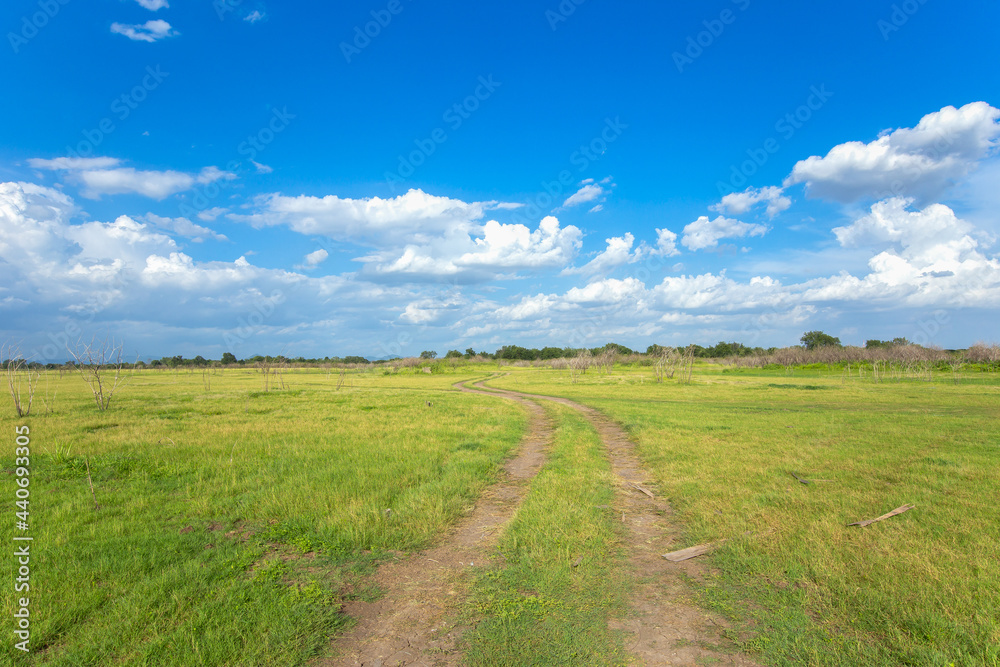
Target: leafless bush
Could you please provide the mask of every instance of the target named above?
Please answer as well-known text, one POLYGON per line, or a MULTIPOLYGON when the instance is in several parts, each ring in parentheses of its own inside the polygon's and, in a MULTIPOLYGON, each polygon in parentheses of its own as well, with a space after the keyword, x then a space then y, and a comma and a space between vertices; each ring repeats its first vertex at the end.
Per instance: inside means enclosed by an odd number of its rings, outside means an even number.
POLYGON ((684 352, 676 348, 669 347, 661 350, 660 356, 657 359, 654 368, 657 383, 662 383, 663 379, 672 379, 685 358, 684 352))
POLYGON ((994 363, 1000 361, 1000 345, 994 344, 989 345, 983 342, 978 342, 966 350, 965 357, 969 363, 977 363, 981 364, 990 363, 994 363))
POLYGON ((270 356, 266 356, 256 363, 255 366, 258 372, 262 373, 262 388, 263 392, 267 393, 271 385, 271 376, 274 364, 274 360, 270 356))
POLYGON ((609 374, 613 368, 618 358, 618 353, 614 350, 606 347, 601 353, 594 358, 595 364, 599 370, 603 370, 604 374, 609 374))
POLYGON ((107 409, 115 393, 129 382, 131 372, 124 358, 124 343, 110 336, 100 340, 93 338, 89 344, 79 340, 75 349, 67 348, 75 360, 77 369, 90 389, 100 412, 107 409))
POLYGON ((41 374, 31 368, 28 362, 23 358, 20 348, 11 343, 5 343, 0 349, 0 367, 4 368, 6 374, 9 391, 13 401, 14 408, 18 418, 29 416, 35 393, 41 374))
POLYGON ((593 356, 589 350, 585 349, 568 361, 571 374, 572 383, 576 383, 579 375, 585 374, 587 370, 593 362, 593 356))

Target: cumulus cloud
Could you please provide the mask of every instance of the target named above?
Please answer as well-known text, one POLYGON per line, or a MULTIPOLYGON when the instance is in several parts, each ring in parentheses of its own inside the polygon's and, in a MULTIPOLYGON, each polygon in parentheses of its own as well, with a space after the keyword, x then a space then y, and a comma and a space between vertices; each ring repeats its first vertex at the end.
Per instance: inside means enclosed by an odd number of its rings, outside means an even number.
POLYGON ((571 261, 575 251, 580 245, 580 230, 574 226, 560 227, 559 220, 552 216, 546 216, 534 232, 520 224, 503 224, 490 220, 483 228, 483 237, 475 240, 476 250, 462 255, 456 263, 461 266, 485 266, 503 268, 532 268, 561 266, 571 261))
POLYGON ((903 299, 912 304, 938 303, 951 298, 951 305, 983 305, 997 301, 997 289, 1000 285, 1000 261, 987 255, 976 238, 973 225, 957 217, 952 209, 940 204, 932 204, 920 210, 910 210, 913 199, 892 198, 873 205, 869 214, 859 218, 850 225, 833 229, 839 242, 846 247, 873 246, 877 249, 888 246, 869 260, 870 273, 862 278, 846 275, 811 281, 808 296, 813 299, 903 299))
POLYGON ((209 228, 199 225, 184 217, 174 218, 164 217, 153 214, 147 214, 142 218, 145 222, 183 237, 191 239, 196 242, 201 242, 208 238, 223 241, 228 241, 226 235, 220 234, 209 228))
POLYGON ((741 215, 746 213, 759 203, 767 203, 766 212, 768 217, 772 217, 788 209, 791 205, 791 200, 783 194, 783 189, 775 186, 771 186, 758 189, 751 187, 742 192, 725 195, 719 203, 709 208, 723 214, 741 215))
POLYGON ((136 2, 144 8, 151 11, 157 11, 162 8, 168 8, 169 6, 168 0, 136 0, 136 2))
POLYGON ((386 250, 358 260, 368 263, 365 275, 386 278, 422 280, 434 277, 448 277, 466 282, 487 280, 508 272, 562 267, 570 263, 580 243, 581 232, 574 226, 561 227, 557 218, 550 216, 543 219, 535 231, 522 224, 503 224, 491 220, 476 231, 482 238, 474 238, 466 234, 448 234, 421 245, 408 245, 402 250, 386 250))
POLYGON ((169 23, 161 19, 147 21, 145 24, 132 24, 112 23, 110 32, 123 35, 134 41, 141 41, 151 43, 162 39, 179 35, 180 33, 171 27, 169 23))
POLYGON ((642 282, 632 277, 621 280, 613 279, 607 279, 593 282, 582 288, 575 287, 568 290, 563 299, 568 303, 590 305, 601 304, 621 304, 627 301, 634 301, 646 294, 646 287, 642 282))
POLYGON ((563 275, 580 274, 587 276, 605 275, 612 270, 624 264, 637 261, 641 256, 641 251, 632 252, 635 239, 631 233, 627 233, 622 237, 613 237, 606 239, 607 248, 582 267, 564 269, 563 275))
POLYGON ((278 194, 265 195, 256 200, 257 211, 248 215, 229 216, 257 227, 285 225, 299 233, 325 236, 342 241, 373 247, 374 251, 355 260, 364 264, 365 275, 370 278, 421 281, 444 277, 473 281, 490 279, 503 272, 567 266, 580 246, 580 230, 573 226, 562 227, 557 219, 550 216, 543 219, 534 231, 524 224, 503 224, 494 220, 482 222, 486 210, 498 207, 497 202, 468 202, 428 194, 420 190, 412 190, 393 199, 352 199, 329 196, 320 198, 309 196, 289 197, 278 194))
POLYGON ((329 256, 329 254, 327 250, 321 248, 305 255, 303 264, 296 267, 296 268, 309 269, 314 269, 327 260, 329 256))
POLYGON ((468 233, 483 216, 488 203, 481 202, 467 203, 456 199, 431 195, 416 188, 389 200, 376 197, 360 199, 342 198, 332 195, 321 197, 303 195, 291 197, 276 193, 259 196, 254 201, 256 212, 248 215, 232 215, 233 219, 249 223, 255 227, 285 226, 301 234, 326 236, 331 238, 366 243, 389 241, 424 241, 441 233, 456 230, 468 233))
POLYGON ((767 227, 759 224, 745 223, 738 220, 719 216, 712 220, 705 216, 700 216, 697 220, 685 226, 681 243, 691 250, 698 250, 716 247, 720 239, 729 238, 741 238, 749 236, 762 236, 768 231, 767 227))
POLYGON ((676 248, 677 234, 666 228, 662 229, 656 228, 657 238, 655 254, 666 257, 679 255, 680 251, 676 248))
POLYGON ((837 145, 829 151, 825 157, 813 156, 796 164, 785 182, 785 187, 803 182, 811 196, 847 203, 868 199, 880 199, 894 194, 910 196, 921 202, 929 202, 946 190, 953 182, 969 174, 981 160, 994 152, 1000 132, 1000 111, 985 102, 974 102, 957 109, 951 105, 924 116, 915 128, 902 128, 882 133, 876 140, 866 143, 855 141, 837 145))

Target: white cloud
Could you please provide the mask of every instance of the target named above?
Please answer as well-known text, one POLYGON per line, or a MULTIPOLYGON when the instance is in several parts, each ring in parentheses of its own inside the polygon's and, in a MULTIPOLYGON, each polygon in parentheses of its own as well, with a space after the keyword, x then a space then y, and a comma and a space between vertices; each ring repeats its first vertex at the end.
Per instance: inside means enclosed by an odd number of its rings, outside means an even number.
POLYGON ((147 21, 145 24, 123 24, 115 22, 111 26, 111 32, 123 35, 134 41, 141 41, 151 43, 163 39, 181 34, 170 26, 169 22, 159 19, 147 21))
POLYGON ((605 193, 601 185, 593 184, 589 184, 583 186, 576 192, 565 200, 563 204, 564 209, 596 200, 605 193))
POLYGON ((459 231, 467 233, 473 230, 475 221, 483 217, 486 203, 468 203, 446 197, 433 196, 417 189, 411 189, 405 194, 389 199, 376 197, 361 199, 342 198, 330 195, 321 198, 307 195, 291 197, 276 193, 259 196, 255 201, 257 212, 249 215, 232 215, 233 219, 246 222, 256 227, 284 225, 301 234, 318 235, 364 243, 385 242, 405 243, 425 241, 444 232, 459 231))
POLYGON ((410 324, 442 326, 448 324, 460 313, 459 309, 467 307, 469 302, 459 294, 450 294, 431 299, 421 299, 407 304, 400 315, 399 320, 404 323, 410 324))
POLYGON ((981 160, 993 152, 1000 136, 1000 110, 984 102, 974 102, 957 109, 951 105, 924 116, 916 127, 884 132, 875 140, 866 144, 855 141, 838 145, 831 149, 825 157, 813 156, 796 164, 783 185, 805 183, 809 195, 846 203, 867 199, 880 199, 894 194, 913 197, 922 202, 932 201, 955 181, 969 174, 981 160))
POLYGON ((589 209, 588 213, 596 213, 604 210, 603 204, 599 204, 589 209))
POLYGON ((256 169, 256 173, 260 173, 267 174, 273 172, 273 168, 265 164, 259 163, 253 160, 250 160, 256 169))
POLYGON ((538 228, 532 233, 526 226, 518 224, 501 224, 495 221, 488 221, 483 229, 483 238, 475 240, 476 250, 462 255, 456 262, 459 266, 485 266, 503 268, 531 268, 564 266, 571 261, 576 250, 580 245, 580 231, 574 226, 561 227, 556 217, 548 216, 539 223, 538 228))
POLYGON ((726 238, 741 238, 749 236, 763 236, 768 230, 764 225, 747 223, 719 216, 712 221, 706 216, 700 216, 696 221, 685 226, 681 243, 691 250, 697 250, 716 247, 719 240, 726 238))
POLYGON ((255 23, 265 18, 265 14, 264 14, 257 10, 255 10, 247 15, 243 20, 251 23, 255 23))
POLYGON ((310 253, 305 256, 305 264, 310 267, 316 267, 323 263, 329 256, 329 253, 324 249, 319 249, 311 253, 310 253))
POLYGON ((543 219, 535 231, 521 224, 503 224, 491 220, 473 232, 482 234, 482 238, 473 238, 466 233, 448 234, 423 245, 408 245, 401 250, 387 250, 359 260, 368 262, 367 275, 391 276, 420 280, 435 276, 450 276, 468 281, 480 281, 495 278, 506 272, 563 267, 570 263, 580 244, 580 230, 573 226, 561 227, 557 219, 550 216, 543 219))
POLYGON ((657 228, 657 246, 655 254, 666 257, 679 255, 680 251, 676 247, 677 234, 665 228, 661 229, 657 228))
MULTIPOLYGON (((565 209, 577 206, 583 204, 597 201, 606 196, 614 186, 612 177, 607 177, 596 183, 593 179, 587 179, 581 182, 580 187, 576 192, 568 197, 563 203, 561 208, 565 209)), ((597 212, 603 210, 603 206, 599 204, 592 207, 589 212, 597 212)))
POLYGON ((207 184, 221 179, 232 180, 236 178, 235 174, 221 170, 214 166, 205 167, 195 175, 171 170, 163 171, 139 170, 129 167, 116 167, 121 162, 114 158, 75 158, 63 157, 49 160, 31 159, 28 163, 37 168, 67 171, 84 186, 82 193, 84 197, 96 199, 105 194, 140 194, 160 201, 171 194, 191 189, 196 184, 207 184))
POLYGON ((854 221, 851 225, 833 229, 841 245, 849 247, 863 246, 888 247, 869 260, 870 273, 861 279, 846 275, 810 281, 808 296, 812 299, 852 300, 858 299, 885 300, 903 300, 912 305, 950 302, 950 306, 985 305, 998 302, 997 289, 1000 285, 1000 261, 985 254, 974 236, 977 232, 971 224, 957 217, 949 207, 935 203, 917 211, 908 210, 914 200, 894 198, 873 204, 869 214, 854 221))
POLYGON ((168 8, 169 6, 168 0, 136 0, 136 2, 144 8, 151 11, 157 11, 162 8, 168 8))
POLYGON ((635 278, 630 277, 623 280, 607 279, 593 282, 582 288, 575 287, 570 289, 564 296, 564 300, 569 303, 590 305, 597 304, 621 304, 627 301, 634 301, 646 294, 646 287, 642 282, 635 278))
POLYGON ((590 262, 579 268, 568 268, 563 271, 562 275, 581 274, 587 276, 605 275, 612 270, 624 264, 637 261, 641 255, 641 249, 633 253, 634 237, 631 233, 627 233, 623 236, 607 238, 606 242, 607 246, 605 250, 593 258, 590 262))
POLYGON ((153 214, 147 214, 142 219, 148 223, 176 234, 193 240, 197 242, 201 242, 207 238, 210 238, 221 241, 226 241, 229 239, 224 235, 220 234, 209 228, 199 225, 184 217, 174 218, 163 217, 153 214))
POLYGON ((98 198, 103 195, 124 194, 138 194, 157 200, 161 200, 173 194, 191 189, 197 184, 207 184, 221 179, 230 180, 236 178, 235 174, 222 171, 214 167, 207 167, 198 174, 190 174, 171 170, 163 171, 139 170, 130 167, 101 170, 81 171, 77 176, 84 186, 83 195, 88 198, 98 198))
POLYGON ((32 158, 28 160, 30 166, 37 169, 56 170, 89 170, 102 169, 114 167, 121 163, 119 159, 107 157, 88 158, 60 157, 59 158, 49 159, 32 158))
POLYGON ((200 220, 208 222, 214 221, 216 219, 221 215, 227 213, 229 209, 221 207, 212 207, 199 212, 197 216, 200 220))
POLYGON ((580 246, 580 230, 573 226, 562 227, 555 217, 544 218, 534 231, 521 224, 502 224, 493 220, 481 223, 487 208, 497 208, 497 202, 465 202, 455 199, 430 195, 420 190, 411 190, 405 194, 391 199, 350 199, 328 196, 321 198, 309 196, 289 197, 279 194, 265 195, 256 199, 257 211, 248 215, 230 215, 232 219, 247 222, 257 227, 285 225, 302 234, 320 235, 375 248, 373 252, 354 260, 365 264, 364 273, 371 278, 420 281, 445 276, 477 281, 494 278, 502 272, 567 266, 580 246))
POLYGON ((750 187, 742 192, 725 195, 719 203, 709 208, 723 214, 728 213, 735 215, 741 215, 749 211, 756 205, 763 202, 767 203, 766 213, 770 218, 788 209, 791 205, 791 200, 783 194, 783 190, 775 186, 771 186, 758 189, 750 187))

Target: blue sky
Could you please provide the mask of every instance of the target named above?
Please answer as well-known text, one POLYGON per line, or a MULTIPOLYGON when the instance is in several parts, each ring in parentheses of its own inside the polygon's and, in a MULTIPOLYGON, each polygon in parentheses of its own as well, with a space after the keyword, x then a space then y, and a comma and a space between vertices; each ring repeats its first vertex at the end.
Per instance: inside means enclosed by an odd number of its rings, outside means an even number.
POLYGON ((339 3, 143 0, 16 0, 0 9, 0 58, 9 94, 0 113, 0 340, 13 340, 38 358, 64 360, 67 341, 113 332, 142 357, 275 353, 309 356, 360 354, 371 358, 503 345, 597 346, 612 340, 632 347, 732 340, 762 346, 795 344, 804 330, 823 329, 849 343, 899 336, 951 348, 996 339, 1000 270, 997 251, 1000 114, 996 2, 765 3, 758 0, 617 5, 596 0, 502 3, 392 1, 339 3))

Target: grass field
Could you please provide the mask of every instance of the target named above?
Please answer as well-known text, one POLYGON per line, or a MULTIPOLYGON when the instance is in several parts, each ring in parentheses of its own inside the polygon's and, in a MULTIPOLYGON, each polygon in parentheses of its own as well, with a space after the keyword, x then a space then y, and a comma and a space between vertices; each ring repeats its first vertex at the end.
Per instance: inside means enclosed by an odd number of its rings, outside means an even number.
POLYGON ((1000 502, 1000 385, 991 374, 969 375, 957 382, 949 375, 931 382, 913 380, 875 384, 819 371, 728 371, 700 366, 691 385, 677 382, 652 383, 649 371, 618 369, 604 376, 592 370, 573 383, 568 373, 519 371, 491 382, 492 386, 569 397, 602 410, 627 427, 660 489, 677 511, 688 545, 736 537, 710 558, 716 574, 712 583, 695 591, 703 604, 735 620, 755 637, 746 647, 770 664, 861 665, 998 665, 1000 658, 1000 527, 995 510, 1000 502), (877 516, 909 502, 917 506, 912 511, 865 528, 847 527, 848 523, 877 516), (821 481, 803 486, 790 473, 821 481))
MULTIPOLYGON (((30 535, 34 536, 31 565, 32 651, 26 664, 10 640, 3 642, 3 661, 24 664, 95 665, 298 665, 322 650, 346 620, 338 613, 342 597, 378 595, 366 587, 364 575, 388 552, 420 548, 442 532, 496 475, 499 466, 520 437, 525 418, 513 406, 490 398, 442 390, 460 378, 397 376, 335 389, 336 378, 320 373, 294 374, 287 390, 262 393, 260 377, 251 372, 227 371, 206 383, 201 373, 139 372, 106 412, 99 413, 79 376, 48 380, 50 414, 15 420, 5 404, 3 469, 14 473, 14 424, 27 424, 31 430, 30 535), (87 476, 88 459, 99 510, 95 510, 87 476)), ((10 512, 4 533, 9 546, 14 522, 14 484, 6 483, 10 512)), ((2 587, 3 610, 13 618, 13 584, 2 587)))
MULTIPOLYGON (((0 655, 8 665, 302 665, 350 622, 339 611, 344 599, 378 597, 367 576, 388 553, 413 550, 434 542, 496 476, 524 430, 526 417, 515 404, 452 390, 454 381, 488 376, 496 366, 457 366, 436 374, 352 372, 338 391, 336 372, 288 372, 285 389, 263 393, 259 374, 234 368, 212 374, 166 371, 139 372, 105 412, 99 413, 79 376, 53 374, 40 386, 33 417, 15 420, 10 402, 0 403, 5 444, 0 463, 13 481, 15 425, 31 428, 31 655, 25 657, 6 640, 0 655)), ((1000 385, 992 374, 874 383, 818 370, 743 371, 698 365, 691 385, 672 379, 656 385, 650 368, 592 369, 573 382, 567 370, 505 368, 490 386, 572 398, 606 413, 627 427, 662 496, 671 502, 685 545, 734 538, 707 558, 712 576, 691 588, 700 604, 734 621, 733 637, 764 665, 1000 665, 1000 385), (916 509, 865 528, 845 526, 908 503, 916 509), (815 482, 800 485, 791 472, 815 482)), ((619 636, 607 630, 607 619, 622 615, 627 588, 617 526, 600 509, 612 492, 607 462, 595 434, 575 412, 551 405, 558 427, 551 454, 499 544, 504 560, 469 575, 463 645, 469 664, 507 664, 529 654, 537 664, 620 664, 628 661, 619 636), (584 554, 586 568, 570 565, 584 554), (526 641, 529 630, 545 641, 526 641)), ((6 483, 10 511, 3 538, 12 545, 15 484, 6 483)), ((0 587, 4 613, 12 617, 17 596, 11 583, 0 587)))

